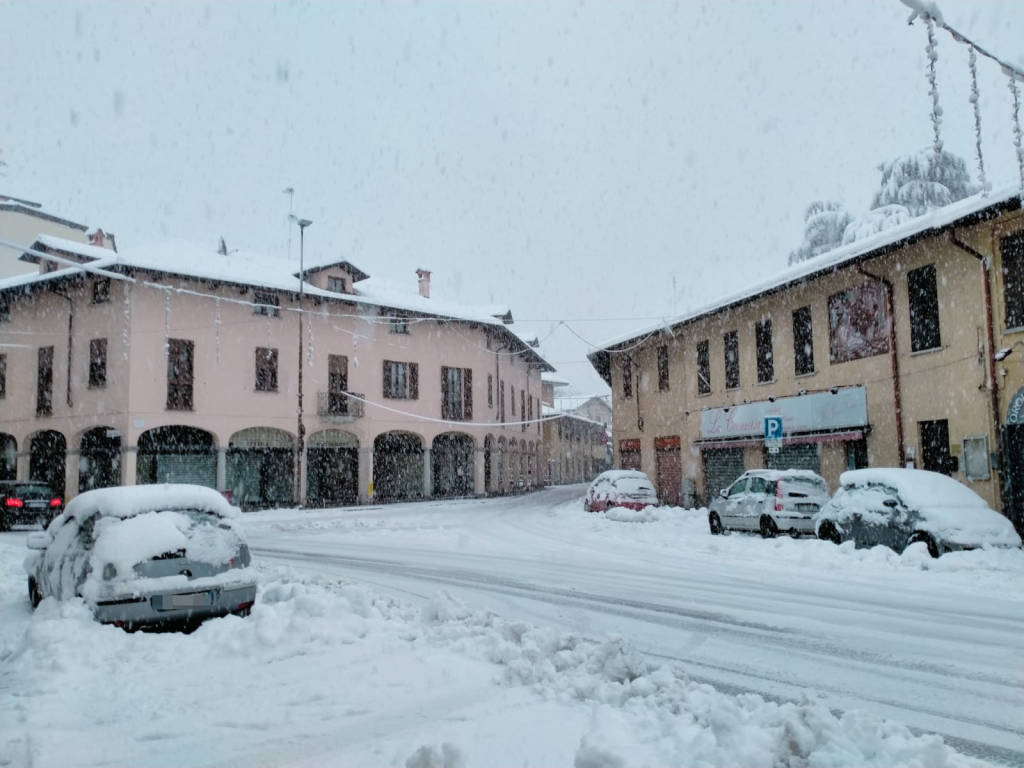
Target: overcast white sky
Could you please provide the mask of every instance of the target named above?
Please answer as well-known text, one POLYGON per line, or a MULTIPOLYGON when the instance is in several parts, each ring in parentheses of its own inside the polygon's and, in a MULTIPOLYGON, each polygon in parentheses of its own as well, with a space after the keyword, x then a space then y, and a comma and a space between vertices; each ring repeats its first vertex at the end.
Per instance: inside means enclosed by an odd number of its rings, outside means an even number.
MULTIPOLYGON (((312 2, 52 2, 0 0, 0 144, 6 164, 0 192, 39 201, 51 212, 114 232, 123 247, 178 236, 288 256, 288 186, 295 187, 294 211, 315 221, 305 237, 307 258, 347 258, 367 272, 415 289, 415 268, 432 269, 434 296, 471 303, 508 302, 522 330, 548 337, 544 349, 563 377, 583 392, 605 389, 584 356, 586 349, 559 320, 594 343, 685 311, 785 268, 788 252, 800 243, 805 205, 818 198, 839 199, 855 213, 866 211, 879 178, 877 163, 930 144, 929 98, 924 73, 925 29, 898 0, 739 2, 312 2)), ((1017 0, 940 1, 946 20, 1018 66, 1024 67, 1024 2, 1017 0)), ((994 64, 980 60, 985 166, 996 185, 1015 182, 1010 89, 994 64)), ((938 73, 946 146, 974 166, 966 50, 940 32, 938 73)))

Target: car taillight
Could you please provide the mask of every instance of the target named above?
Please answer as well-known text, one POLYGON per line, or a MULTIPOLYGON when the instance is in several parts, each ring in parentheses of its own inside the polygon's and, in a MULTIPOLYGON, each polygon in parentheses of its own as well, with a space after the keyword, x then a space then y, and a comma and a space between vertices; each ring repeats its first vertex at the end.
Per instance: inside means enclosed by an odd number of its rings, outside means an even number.
POLYGON ((7 498, 5 501, 5 506, 19 508, 23 507, 23 500, 16 498, 7 498))
POLYGON ((783 510, 782 497, 782 487, 781 483, 777 482, 775 492, 775 500, 774 509, 778 512, 783 510))
POLYGON ((61 506, 61 500, 59 497, 55 497, 51 499, 49 507, 57 507, 61 506))

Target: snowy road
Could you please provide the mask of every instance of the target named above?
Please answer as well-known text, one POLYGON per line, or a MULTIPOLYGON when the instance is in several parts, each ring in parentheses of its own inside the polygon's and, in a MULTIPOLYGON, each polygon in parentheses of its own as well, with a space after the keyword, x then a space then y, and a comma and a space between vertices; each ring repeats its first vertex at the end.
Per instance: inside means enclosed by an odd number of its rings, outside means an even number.
POLYGON ((837 710, 864 710, 902 722, 919 731, 937 733, 961 752, 1012 765, 1024 764, 1024 595, 1019 553, 961 553, 932 563, 923 553, 855 552, 812 540, 764 540, 747 536, 710 537, 701 517, 665 511, 656 523, 619 522, 581 512, 579 486, 549 489, 534 495, 502 499, 414 504, 305 513, 267 512, 245 518, 256 557, 358 582, 405 599, 425 600, 441 588, 470 606, 596 638, 618 633, 645 654, 680 662, 691 677, 729 693, 755 692, 774 700, 816 699, 837 710))

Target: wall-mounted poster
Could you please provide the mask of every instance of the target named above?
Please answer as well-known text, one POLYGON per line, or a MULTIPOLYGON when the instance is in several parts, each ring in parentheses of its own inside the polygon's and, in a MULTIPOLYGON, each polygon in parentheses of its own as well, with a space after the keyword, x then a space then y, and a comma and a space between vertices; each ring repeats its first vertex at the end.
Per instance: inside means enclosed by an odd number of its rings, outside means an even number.
POLYGON ((830 358, 832 363, 839 363, 882 354, 889 351, 889 338, 890 320, 888 316, 884 285, 878 282, 869 282, 831 295, 828 300, 830 335, 830 358))

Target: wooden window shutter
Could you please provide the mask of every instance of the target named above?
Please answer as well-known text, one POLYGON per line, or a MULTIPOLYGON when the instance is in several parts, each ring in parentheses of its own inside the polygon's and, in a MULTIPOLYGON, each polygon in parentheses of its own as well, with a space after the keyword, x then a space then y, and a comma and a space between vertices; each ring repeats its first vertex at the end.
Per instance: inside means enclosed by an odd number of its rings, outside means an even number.
POLYGON ((393 397, 393 394, 391 390, 390 361, 385 360, 383 363, 383 388, 382 393, 384 397, 389 398, 393 397))
POLYGON ((472 409, 473 409, 472 394, 472 369, 467 368, 463 370, 464 377, 463 384, 463 402, 464 406, 463 418, 467 421, 472 420, 473 416, 472 409))
POLYGON ((410 399, 418 399, 418 363, 409 363, 409 391, 408 395, 410 399))

